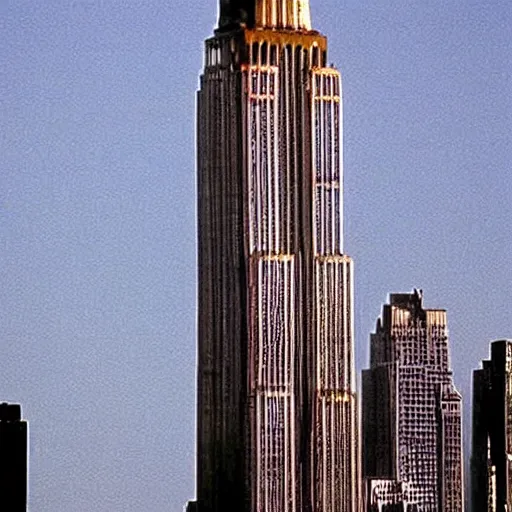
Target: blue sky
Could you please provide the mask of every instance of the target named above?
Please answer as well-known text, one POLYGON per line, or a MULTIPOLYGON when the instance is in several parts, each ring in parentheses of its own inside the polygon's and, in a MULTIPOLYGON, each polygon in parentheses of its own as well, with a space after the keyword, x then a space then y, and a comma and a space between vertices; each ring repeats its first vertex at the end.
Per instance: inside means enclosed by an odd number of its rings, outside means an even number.
MULTIPOLYGON (((216 20, 217 2, 175 2, 167 0, 3 0, 0 11, 0 400, 19 401, 30 424, 30 509, 35 512, 94 512, 178 511, 194 493, 195 316, 195 93, 202 64, 203 40, 211 34, 216 20)), ((464 395, 467 427, 470 410, 470 373, 486 355, 490 339, 512 336, 512 207, 511 148, 512 102, 512 5, 506 0, 417 1, 311 0, 313 25, 330 37, 329 59, 342 71, 344 85, 345 247, 356 263, 356 345, 358 370, 368 363, 368 337, 388 293, 423 288, 427 307, 447 308, 455 382, 464 395)))

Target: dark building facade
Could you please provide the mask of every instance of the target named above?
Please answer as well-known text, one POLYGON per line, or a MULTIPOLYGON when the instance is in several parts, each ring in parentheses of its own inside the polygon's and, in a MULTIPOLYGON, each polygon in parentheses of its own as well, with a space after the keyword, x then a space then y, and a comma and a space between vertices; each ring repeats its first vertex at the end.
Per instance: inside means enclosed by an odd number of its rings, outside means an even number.
POLYGON ((416 290, 410 294, 391 294, 389 304, 385 305, 375 331, 371 336, 371 356, 370 369, 363 371, 362 405, 363 411, 363 475, 365 482, 365 507, 367 511, 402 510, 406 512, 460 512, 464 509, 461 411, 461 397, 454 386, 449 360, 447 323, 445 310, 424 308, 422 292, 416 290))
POLYGON ((474 371, 473 378, 473 425, 471 465, 471 492, 473 512, 503 512, 512 510, 512 340, 499 340, 491 343, 491 359, 482 361, 482 368, 474 371))
POLYGON ((353 354, 352 287, 352 260, 343 253, 342 204, 341 81, 339 71, 327 66, 327 39, 312 28, 308 0, 220 0, 220 21, 213 37, 206 41, 205 66, 198 95, 198 398, 197 461, 197 507, 200 512, 235 510, 242 512, 357 512, 359 504, 358 434, 353 354))
POLYGON ((21 406, 17 404, 0 403, 0 510, 12 512, 26 512, 27 502, 27 423, 21 419, 21 406))

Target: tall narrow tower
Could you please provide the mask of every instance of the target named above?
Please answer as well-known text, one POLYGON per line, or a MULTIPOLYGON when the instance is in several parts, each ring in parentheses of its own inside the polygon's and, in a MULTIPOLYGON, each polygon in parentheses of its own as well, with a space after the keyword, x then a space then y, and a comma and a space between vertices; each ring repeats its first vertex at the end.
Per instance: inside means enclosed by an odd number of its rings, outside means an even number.
POLYGON ((311 27, 308 0, 221 0, 219 24, 213 37, 206 41, 205 66, 198 95, 198 377, 197 506, 200 512, 235 510, 242 512, 354 512, 358 510, 359 486, 357 417, 353 365, 352 260, 343 254, 342 211, 341 83, 339 72, 326 66, 327 39, 311 27))

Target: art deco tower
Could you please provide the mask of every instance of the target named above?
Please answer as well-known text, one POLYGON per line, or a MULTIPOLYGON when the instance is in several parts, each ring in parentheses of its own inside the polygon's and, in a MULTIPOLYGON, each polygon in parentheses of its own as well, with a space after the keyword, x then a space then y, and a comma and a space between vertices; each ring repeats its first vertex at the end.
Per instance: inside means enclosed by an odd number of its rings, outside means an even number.
POLYGON ((375 333, 371 335, 371 369, 363 371, 363 432, 364 454, 363 472, 366 486, 366 511, 388 510, 408 512, 460 512, 464 511, 461 408, 461 397, 454 386, 449 360, 448 336, 446 311, 438 309, 424 309, 421 290, 408 294, 390 294, 390 304, 385 305, 375 333))
POLYGON ((341 85, 339 72, 326 66, 327 39, 311 27, 308 0, 221 0, 218 29, 206 43, 205 66, 198 95, 198 281, 198 378, 197 509, 201 512, 236 510, 240 512, 354 512, 358 510, 357 418, 353 362, 352 291, 352 260, 343 254, 342 211, 341 85))

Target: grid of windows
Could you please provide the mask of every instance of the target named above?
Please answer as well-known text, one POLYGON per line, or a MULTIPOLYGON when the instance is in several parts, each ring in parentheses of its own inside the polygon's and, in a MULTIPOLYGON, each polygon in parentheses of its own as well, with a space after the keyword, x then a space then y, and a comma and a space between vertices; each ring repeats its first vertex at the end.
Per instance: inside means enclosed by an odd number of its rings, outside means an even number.
POLYGON ((411 508, 418 512, 461 512, 463 508, 463 491, 461 420, 461 395, 455 390, 449 363, 448 341, 445 310, 427 310, 423 308, 421 292, 415 290, 412 294, 391 294, 390 304, 384 306, 383 314, 371 339, 371 369, 365 372, 370 376, 384 368, 390 368, 386 378, 389 395, 383 394, 383 388, 375 385, 370 378, 365 377, 366 386, 363 390, 363 404, 364 414, 370 421, 363 425, 365 438, 369 443, 368 454, 365 458, 365 477, 388 477, 391 482, 407 484, 403 494, 404 511, 411 508), (386 470, 386 474, 371 475, 372 468, 381 467, 372 459, 379 453, 387 454, 392 463, 386 470), (384 418, 384 425, 390 425, 386 435, 377 435, 384 418))

